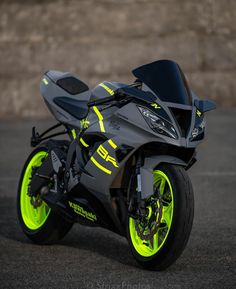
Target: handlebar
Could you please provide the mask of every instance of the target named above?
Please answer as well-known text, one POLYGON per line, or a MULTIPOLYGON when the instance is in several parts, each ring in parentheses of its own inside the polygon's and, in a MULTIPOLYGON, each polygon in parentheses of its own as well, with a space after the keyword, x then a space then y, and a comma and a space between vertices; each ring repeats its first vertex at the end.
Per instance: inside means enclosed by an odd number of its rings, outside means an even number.
POLYGON ((87 106, 88 104, 88 108, 89 107, 101 105, 114 100, 116 99, 115 95, 114 95, 100 99, 88 102, 87 106))
POLYGON ((102 99, 91 101, 87 103, 88 107, 100 105, 102 105, 108 102, 113 101, 121 101, 124 99, 129 99, 134 98, 138 100, 150 103, 155 102, 156 98, 156 96, 150 92, 148 91, 144 91, 137 89, 136 88, 132 86, 127 86, 129 87, 125 87, 119 88, 117 89, 112 96, 102 98, 102 99))
POLYGON ((96 100, 88 102, 88 107, 96 106, 106 104, 107 102, 114 101, 118 101, 123 99, 127 96, 123 93, 122 93, 120 89, 117 89, 112 96, 105 97, 101 99, 96 100))

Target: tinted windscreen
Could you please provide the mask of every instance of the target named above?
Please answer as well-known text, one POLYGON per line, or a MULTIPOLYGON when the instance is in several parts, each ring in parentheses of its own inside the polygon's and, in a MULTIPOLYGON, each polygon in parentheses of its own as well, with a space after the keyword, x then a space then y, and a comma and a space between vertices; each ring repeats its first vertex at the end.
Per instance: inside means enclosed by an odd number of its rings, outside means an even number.
POLYGON ((143 82, 163 101, 182 104, 187 105, 191 105, 191 95, 188 87, 187 82, 179 66, 175 62, 167 60, 161 60, 152 63, 141 66, 137 68, 132 71, 135 77, 136 77, 143 82))

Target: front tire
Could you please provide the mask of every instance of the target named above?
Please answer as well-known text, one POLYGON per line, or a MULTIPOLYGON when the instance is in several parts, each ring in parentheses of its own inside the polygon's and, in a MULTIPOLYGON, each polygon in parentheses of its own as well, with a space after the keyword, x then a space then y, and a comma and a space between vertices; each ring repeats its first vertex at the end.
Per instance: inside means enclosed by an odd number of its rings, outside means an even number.
POLYGON ((129 216, 127 224, 127 235, 129 244, 133 255, 140 265, 147 269, 156 270, 163 270, 170 266, 180 255, 184 249, 189 238, 192 226, 194 211, 194 201, 192 185, 186 171, 181 166, 166 164, 162 164, 153 171, 153 176, 154 188, 159 196, 156 200, 152 195, 147 202, 152 202, 149 206, 145 220, 140 221, 129 216), (153 201, 156 204, 156 212, 153 207, 153 201), (152 225, 155 229, 151 235, 152 225), (159 223, 156 227, 154 223, 159 223), (152 222, 149 221, 151 217, 152 222), (155 213, 153 218, 154 211, 155 213))
POLYGON ((18 219, 22 229, 26 236, 32 241, 39 244, 50 244, 55 243, 65 236, 68 231, 69 231, 73 224, 67 221, 60 215, 56 212, 50 209, 46 203, 42 201, 40 206, 36 208, 31 204, 31 198, 28 194, 28 186, 30 182, 32 175, 32 167, 40 167, 48 154, 47 146, 41 146, 32 151, 26 162, 22 171, 18 187, 17 206, 18 219))

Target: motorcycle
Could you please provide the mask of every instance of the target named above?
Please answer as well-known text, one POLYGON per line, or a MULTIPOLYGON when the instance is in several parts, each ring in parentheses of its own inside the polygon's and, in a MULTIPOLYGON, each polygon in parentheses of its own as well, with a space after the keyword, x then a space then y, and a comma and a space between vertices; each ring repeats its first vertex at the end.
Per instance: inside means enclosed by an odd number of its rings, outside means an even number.
POLYGON ((215 109, 215 103, 208 100, 200 100, 190 89, 179 65, 171 60, 160 60, 136 68, 132 72, 136 80, 131 85, 115 82, 103 81, 92 90, 76 76, 58 71, 49 71, 44 74, 40 86, 41 93, 48 108, 58 122, 41 134, 32 128, 31 146, 35 147, 26 161, 19 180, 17 207, 19 222, 23 231, 29 239, 38 244, 51 244, 57 242, 66 235, 74 223, 78 222, 88 226, 100 226, 127 238, 131 252, 138 263, 146 269, 157 270, 164 270, 178 258, 186 246, 192 227, 194 212, 194 199, 192 186, 187 171, 196 161, 196 147, 205 137, 205 112, 215 109), (65 127, 62 131, 49 133, 61 126, 65 127), (60 139, 56 136, 67 134, 67 138, 60 139))

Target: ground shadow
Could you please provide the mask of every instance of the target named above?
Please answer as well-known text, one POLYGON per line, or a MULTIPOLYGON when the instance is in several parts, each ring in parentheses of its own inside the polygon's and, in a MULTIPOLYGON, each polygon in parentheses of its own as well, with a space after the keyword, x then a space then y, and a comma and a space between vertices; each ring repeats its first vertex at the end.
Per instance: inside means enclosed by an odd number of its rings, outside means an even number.
MULTIPOLYGON (((85 227, 78 224, 74 224, 71 230, 66 237, 57 244, 69 247, 85 250, 89 252, 94 252, 110 259, 113 259, 120 263, 134 266, 136 264, 131 255, 126 238, 120 236, 114 233, 104 229, 96 227, 85 227)), ((0 197, 0 234, 5 238, 19 242, 23 244, 33 244, 23 233, 20 228, 17 218, 16 207, 16 200, 13 198, 0 197)))

